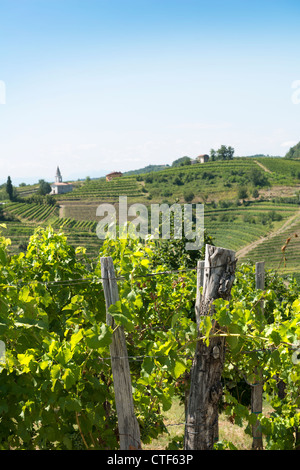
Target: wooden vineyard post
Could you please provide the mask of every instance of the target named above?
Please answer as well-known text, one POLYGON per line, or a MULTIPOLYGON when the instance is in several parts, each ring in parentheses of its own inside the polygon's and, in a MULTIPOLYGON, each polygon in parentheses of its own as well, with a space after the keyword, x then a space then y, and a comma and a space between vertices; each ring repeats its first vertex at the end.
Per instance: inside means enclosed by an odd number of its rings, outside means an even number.
MULTIPOLYGON (((196 320, 197 328, 199 328, 200 318, 201 296, 202 297, 200 288, 203 288, 204 272, 204 261, 198 259, 196 272, 197 274, 196 299, 195 304, 195 316, 196 320)), ((189 376, 190 376, 189 372, 186 373, 185 392, 185 417, 187 414, 188 407, 189 393, 190 389, 188 385, 189 383, 189 376)))
MULTIPOLYGON (((134 410, 130 370, 126 342, 123 326, 119 326, 113 333, 110 349, 111 361, 114 385, 116 407, 118 418, 118 424, 120 439, 120 450, 134 450, 141 449, 140 431, 139 426, 134 410)), ((106 320, 108 325, 115 329, 114 319, 108 312, 108 308, 119 300, 118 288, 115 275, 112 257, 101 257, 101 274, 106 304, 106 320)))
MULTIPOLYGON (((263 394, 262 372, 257 368, 255 372, 256 377, 255 382, 251 387, 251 412, 257 415, 262 412, 263 394)), ((255 450, 263 449, 263 444, 261 428, 259 420, 257 420, 255 424, 252 425, 252 449, 255 450)), ((264 262, 257 262, 255 269, 255 277, 256 289, 264 290, 265 286, 265 267, 264 262)), ((264 316, 264 303, 262 299, 257 306, 257 315, 264 316)))
MULTIPOLYGON (((184 446, 185 450, 212 450, 217 437, 218 423, 218 403, 222 393, 221 379, 225 354, 225 338, 221 336, 211 337, 208 346, 199 338, 191 371, 191 381, 185 429, 185 441, 184 446)), ((213 307, 212 302, 218 298, 229 300, 234 279, 236 262, 234 251, 212 246, 206 245, 204 268, 203 290, 199 312, 199 317, 213 314, 213 307)), ((215 323, 214 330, 219 327, 215 323)))
POLYGON ((200 293, 201 286, 203 289, 204 273, 204 266, 205 262, 199 260, 197 263, 197 283, 196 294, 195 311, 195 315, 196 319, 197 327, 199 327, 200 317, 201 295, 201 291, 200 293))

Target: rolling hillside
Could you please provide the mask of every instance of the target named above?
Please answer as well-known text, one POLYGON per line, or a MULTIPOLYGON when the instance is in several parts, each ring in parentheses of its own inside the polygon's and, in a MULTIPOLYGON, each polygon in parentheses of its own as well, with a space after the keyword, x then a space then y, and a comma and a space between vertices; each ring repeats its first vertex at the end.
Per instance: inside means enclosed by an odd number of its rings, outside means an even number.
MULTIPOLYGON (((97 223, 96 210, 99 204, 106 202, 114 204, 117 209, 119 196, 128 196, 128 205, 138 201, 150 207, 152 203, 199 202, 205 203, 205 227, 217 245, 236 250, 240 260, 249 259, 256 261, 265 259, 269 267, 275 267, 282 258, 281 248, 292 230, 300 230, 299 207, 300 173, 300 161, 266 157, 248 158, 244 157, 226 161, 217 161, 160 170, 121 177, 108 182, 103 178, 77 182, 74 190, 69 194, 55 196, 58 206, 53 206, 26 202, 26 197, 30 198, 36 186, 17 189, 25 202, 8 202, 4 205, 6 217, 14 220, 8 220, 6 234, 12 238, 12 252, 23 250, 35 226, 51 224, 57 230, 62 229, 68 236, 69 240, 74 246, 83 245, 91 257, 97 256, 101 242, 97 237, 95 231, 97 223)), ((284 268, 285 272, 300 272, 296 255, 284 268)), ((298 240, 294 237, 293 244, 298 246, 298 240)))
POLYGON ((95 179, 84 182, 83 184, 76 188, 71 192, 64 195, 59 195, 59 199, 66 200, 82 200, 86 201, 93 200, 110 200, 114 201, 120 195, 126 195, 130 198, 139 197, 143 197, 142 186, 137 180, 136 176, 122 176, 124 177, 116 178, 108 182, 103 178, 95 179))
POLYGON ((300 280, 300 211, 298 210, 294 216, 288 218, 286 222, 280 229, 272 231, 267 235, 253 242, 248 246, 246 246, 237 253, 237 256, 240 256, 242 260, 249 260, 254 262, 259 260, 264 261, 267 269, 271 269, 287 275, 296 274, 296 278, 300 280))

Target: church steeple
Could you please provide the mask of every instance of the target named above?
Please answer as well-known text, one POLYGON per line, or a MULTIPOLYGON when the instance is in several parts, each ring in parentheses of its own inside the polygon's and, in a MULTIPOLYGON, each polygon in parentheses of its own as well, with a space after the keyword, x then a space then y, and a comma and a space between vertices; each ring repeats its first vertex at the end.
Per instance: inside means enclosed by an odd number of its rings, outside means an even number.
POLYGON ((60 183, 62 182, 62 178, 60 170, 58 166, 57 167, 55 178, 55 183, 60 183))

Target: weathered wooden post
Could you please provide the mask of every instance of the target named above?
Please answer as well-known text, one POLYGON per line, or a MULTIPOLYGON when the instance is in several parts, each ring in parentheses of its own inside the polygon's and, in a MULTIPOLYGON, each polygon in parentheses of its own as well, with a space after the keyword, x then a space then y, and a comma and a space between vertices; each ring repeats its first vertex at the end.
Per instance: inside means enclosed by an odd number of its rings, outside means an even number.
POLYGON ((195 311, 195 315, 196 319, 197 327, 199 327, 200 318, 201 298, 202 297, 201 292, 201 288, 203 288, 204 274, 204 268, 205 262, 201 260, 198 260, 197 265, 197 281, 196 294, 195 311))
MULTIPOLYGON (((131 379, 125 335, 123 327, 119 326, 114 332, 112 338, 112 342, 110 346, 111 363, 114 383, 115 399, 118 418, 118 424, 120 439, 120 450, 130 450, 141 449, 140 431, 138 422, 135 415, 133 401, 131 379)), ((108 308, 119 300, 118 288, 115 275, 112 257, 101 257, 101 274, 106 304, 106 318, 107 324, 113 328, 115 327, 114 319, 108 312, 108 308)))
MULTIPOLYGON (((263 397, 263 393, 262 372, 259 368, 256 368, 255 373, 255 383, 251 387, 251 412, 258 415, 262 412, 263 397)), ((263 444, 261 428, 259 420, 257 420, 252 426, 252 439, 253 437, 252 446, 253 450, 263 449, 263 444)), ((264 262, 257 262, 255 268, 255 277, 256 289, 264 290, 265 286, 265 266, 264 262)), ((264 303, 262 299, 257 306, 256 314, 263 318, 264 312, 264 303)))
MULTIPOLYGON (((185 450, 212 450, 214 443, 217 438, 218 426, 218 403, 222 393, 221 379, 225 354, 225 337, 217 336, 211 338, 208 347, 202 339, 198 341, 191 371, 191 382, 185 430, 185 450)), ((230 299, 232 285, 234 280, 236 263, 235 252, 227 249, 206 245, 204 268, 203 290, 199 312, 199 317, 213 314, 214 308, 212 304, 217 298, 230 299)), ((215 330, 219 327, 215 324, 215 330)))
MULTIPOLYGON (((204 261, 198 259, 196 273, 197 274, 196 281, 197 282, 196 289, 195 313, 197 328, 199 328, 200 318, 201 296, 202 298, 201 289, 202 287, 203 289, 204 271, 204 261)), ((186 371, 185 378, 185 403, 184 401, 185 409, 185 416, 187 416, 188 404, 190 390, 189 383, 190 373, 186 371)))

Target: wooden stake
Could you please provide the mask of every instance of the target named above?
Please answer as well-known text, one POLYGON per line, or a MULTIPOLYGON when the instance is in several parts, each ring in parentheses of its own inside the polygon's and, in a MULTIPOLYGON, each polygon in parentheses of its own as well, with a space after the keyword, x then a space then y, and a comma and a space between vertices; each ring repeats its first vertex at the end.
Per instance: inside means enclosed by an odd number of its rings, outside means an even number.
POLYGON ((197 326, 199 329, 200 318, 201 298, 202 297, 201 292, 201 288, 203 288, 204 276, 204 268, 205 262, 199 260, 197 263, 197 281, 196 296, 195 309, 195 313, 197 326))
MULTIPOLYGON (((198 260, 197 265, 197 284, 196 291, 195 312, 195 316, 196 320, 197 328, 199 328, 200 319, 201 297, 202 297, 201 292, 201 288, 203 288, 204 272, 204 261, 200 260, 198 260)), ((185 375, 185 399, 184 403, 185 407, 185 416, 187 416, 188 404, 190 388, 189 386, 190 378, 190 372, 186 372, 185 375)))
MULTIPOLYGON (((257 367, 255 371, 256 380, 254 384, 252 384, 251 391, 251 412, 258 415, 262 412, 263 396, 263 384, 262 371, 257 367)), ((259 420, 257 420, 255 424, 252 425, 252 449, 255 450, 263 449, 263 444, 261 428, 259 420)), ((256 289, 264 290, 265 286, 265 267, 264 262, 257 262, 256 265, 255 273, 256 289)), ((264 313, 264 303, 262 299, 257 308, 257 315, 260 315, 262 320, 264 313)))
POLYGON ((118 288, 115 275, 112 257, 101 257, 101 274, 106 304, 106 320, 108 325, 115 329, 110 347, 110 351, 115 395, 115 399, 118 418, 118 424, 120 439, 120 450, 134 450, 141 449, 140 431, 134 410, 130 370, 124 330, 122 326, 115 328, 114 318, 108 312, 108 308, 119 300, 118 288))
MULTIPOLYGON (((218 403, 222 393, 221 379, 225 354, 225 342, 224 337, 215 337, 210 339, 208 347, 201 339, 197 343, 197 347, 191 371, 191 383, 186 420, 184 450, 212 450, 217 437, 218 423, 218 403)), ((231 289, 233 283, 236 263, 235 252, 222 248, 206 245, 203 291, 199 312, 199 317, 213 314, 214 309, 212 304, 215 299, 219 298, 230 299, 231 289)), ((219 326, 214 324, 215 330, 219 326)))

